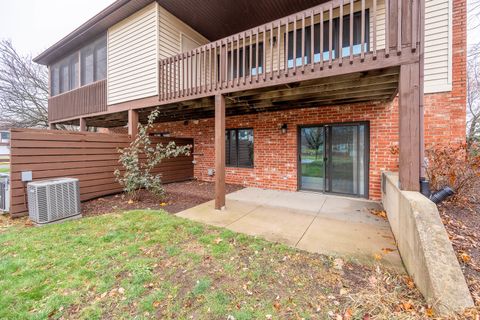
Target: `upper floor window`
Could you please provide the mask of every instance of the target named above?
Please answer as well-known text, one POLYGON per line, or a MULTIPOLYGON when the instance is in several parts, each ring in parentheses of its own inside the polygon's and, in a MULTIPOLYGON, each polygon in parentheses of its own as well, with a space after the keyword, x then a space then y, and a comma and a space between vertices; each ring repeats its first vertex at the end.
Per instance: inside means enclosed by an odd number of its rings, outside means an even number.
POLYGON ((59 62, 51 66, 50 75, 51 95, 54 96, 77 88, 81 85, 86 85, 99 80, 105 79, 107 70, 107 60, 106 37, 105 35, 91 44, 81 49, 79 54, 78 51, 63 59, 59 62))
MULTIPOLYGON (((342 44, 339 43, 339 17, 332 19, 332 46, 331 51, 332 55, 332 59, 337 59, 341 50, 342 57, 346 57, 350 55, 350 15, 343 15, 343 25, 342 44)), ((315 63, 320 62, 322 54, 323 61, 329 60, 330 50, 329 45, 330 23, 328 20, 323 22, 323 52, 320 52, 320 23, 314 24, 314 40, 313 47, 314 55, 313 59, 315 63)), ((353 16, 353 41, 352 50, 354 55, 361 53, 362 46, 361 37, 361 12, 355 12, 353 16)), ((296 43, 295 62, 296 66, 302 66, 302 29, 296 29, 296 43)), ((304 54, 305 64, 311 63, 311 26, 305 26, 305 50, 304 54)), ((293 31, 289 31, 288 36, 288 67, 292 68, 294 65, 293 53, 294 49, 294 36, 293 31)), ((365 27, 364 52, 368 52, 369 36, 369 10, 365 9, 365 27)))
POLYGON ((81 51, 81 82, 82 86, 89 84, 93 82, 101 80, 106 78, 107 62, 106 35, 93 43, 85 47, 81 51))
POLYGON ((74 53, 51 67, 51 95, 53 96, 76 88, 79 86, 78 69, 78 54, 74 53))
POLYGON ((252 62, 250 67, 250 45, 245 46, 245 68, 243 65, 243 53, 244 49, 240 47, 239 52, 235 48, 233 51, 233 78, 232 75, 232 51, 228 52, 227 62, 227 66, 228 78, 230 80, 234 78, 241 77, 250 75, 255 76, 263 73, 263 57, 264 45, 261 41, 258 45, 258 71, 257 68, 257 43, 252 44, 251 60, 252 62), (238 62, 238 71, 237 68, 237 61, 238 57, 240 58, 238 62))

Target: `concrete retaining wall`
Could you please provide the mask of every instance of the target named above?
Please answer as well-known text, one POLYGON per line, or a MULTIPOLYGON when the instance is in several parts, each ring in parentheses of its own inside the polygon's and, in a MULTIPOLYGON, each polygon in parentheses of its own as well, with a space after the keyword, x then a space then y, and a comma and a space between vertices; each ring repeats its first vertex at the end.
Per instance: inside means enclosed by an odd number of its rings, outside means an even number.
POLYGON ((416 285, 427 301, 438 313, 445 314, 460 311, 473 305, 473 301, 467 286, 452 246, 438 212, 436 205, 418 192, 401 191, 398 186, 398 173, 383 173, 382 182, 382 201, 385 209, 404 264, 408 272, 413 279, 416 285))

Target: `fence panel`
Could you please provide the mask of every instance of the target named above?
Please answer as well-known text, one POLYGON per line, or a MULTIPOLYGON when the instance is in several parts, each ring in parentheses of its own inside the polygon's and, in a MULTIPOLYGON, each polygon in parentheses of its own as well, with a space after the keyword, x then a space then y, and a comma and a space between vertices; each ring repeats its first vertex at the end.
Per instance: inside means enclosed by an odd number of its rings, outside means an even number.
MULTIPOLYGON (((80 132, 71 132, 55 130, 21 129, 11 129, 11 178, 10 211, 13 218, 28 214, 27 208, 26 185, 21 180, 21 171, 32 171, 33 181, 62 177, 72 177, 80 179, 80 192, 82 201, 120 192, 122 188, 115 180, 113 173, 119 166, 118 160, 119 156, 118 149, 128 146, 131 140, 130 135, 80 132)), ((193 178, 193 155, 164 160, 153 172, 162 174, 163 183, 184 181, 193 178)), ((153 137, 152 141, 165 144, 173 140, 179 145, 193 144, 193 139, 185 138, 167 138, 153 137)))

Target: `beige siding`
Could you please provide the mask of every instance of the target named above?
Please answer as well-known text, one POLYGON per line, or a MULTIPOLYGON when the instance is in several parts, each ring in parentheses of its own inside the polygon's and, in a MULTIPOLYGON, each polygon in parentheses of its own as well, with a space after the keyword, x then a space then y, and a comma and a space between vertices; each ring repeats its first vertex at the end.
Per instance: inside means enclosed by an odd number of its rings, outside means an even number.
MULTIPOLYGON (((201 45, 209 43, 209 40, 204 37, 185 23, 163 8, 159 5, 159 32, 158 34, 159 38, 158 42, 159 60, 174 56, 180 53, 192 50, 201 45)), ((176 84, 177 88, 182 87, 182 79, 185 78, 191 79, 191 70, 180 68, 179 74, 184 74, 180 78, 176 80, 176 84)), ((191 64, 194 69, 200 70, 203 63, 203 55, 198 57, 198 62, 192 61, 191 64)), ((203 79, 203 70, 199 72, 192 71, 197 77, 196 81, 200 85, 200 79, 203 79)))
POLYGON ((209 43, 208 39, 207 39, 183 22, 162 7, 159 7, 159 58, 162 59, 178 54, 182 52, 182 38, 186 37, 190 45, 192 42, 200 45, 209 43))
POLYGON ((451 27, 451 0, 426 0, 425 19, 425 92, 429 93, 447 91, 451 91, 451 44, 452 40, 451 27))
POLYGON ((153 96, 158 94, 158 74, 157 70, 158 52, 158 4, 155 2, 112 27, 108 31, 108 105, 153 96))

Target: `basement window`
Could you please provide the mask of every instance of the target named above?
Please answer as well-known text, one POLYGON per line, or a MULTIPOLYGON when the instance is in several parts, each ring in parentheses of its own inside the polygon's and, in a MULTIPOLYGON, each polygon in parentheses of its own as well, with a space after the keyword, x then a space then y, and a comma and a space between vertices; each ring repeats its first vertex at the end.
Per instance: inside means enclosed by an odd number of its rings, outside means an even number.
POLYGON ((250 128, 246 129, 226 129, 226 165, 232 167, 238 167, 253 168, 254 164, 253 160, 254 158, 254 146, 253 129, 250 128))

